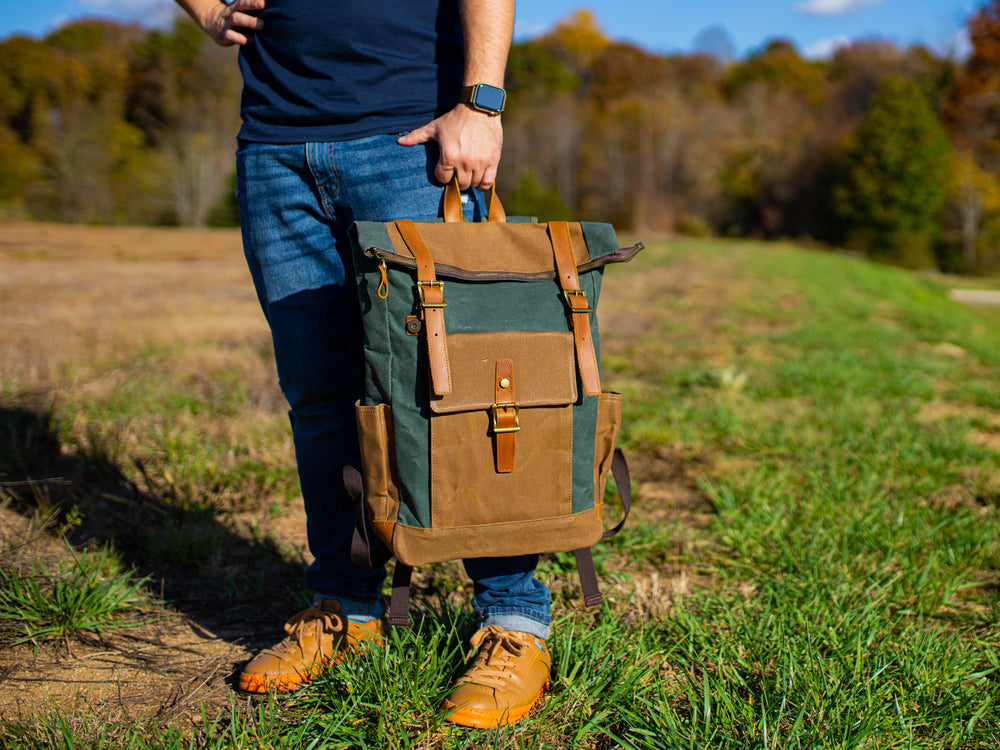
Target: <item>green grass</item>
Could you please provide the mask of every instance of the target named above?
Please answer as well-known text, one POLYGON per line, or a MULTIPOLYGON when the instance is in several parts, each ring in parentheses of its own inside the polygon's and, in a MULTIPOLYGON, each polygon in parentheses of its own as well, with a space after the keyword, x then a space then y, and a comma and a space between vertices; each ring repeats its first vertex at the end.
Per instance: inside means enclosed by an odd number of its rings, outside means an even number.
POLYGON ((99 552, 72 554, 70 562, 49 569, 36 564, 26 571, 12 565, 0 569, 0 639, 15 644, 65 638, 84 633, 98 634, 148 623, 149 596, 143 591, 144 580, 135 580, 132 571, 124 570, 119 560, 105 549, 99 552))
MULTIPOLYGON (((472 624, 451 605, 424 601, 431 612, 418 631, 395 633, 389 648, 334 668, 302 693, 248 706, 235 696, 229 713, 206 716, 196 730, 131 722, 96 726, 62 710, 0 729, 0 744, 64 747, 721 748, 988 748, 1000 746, 1000 522, 1000 310, 963 307, 948 299, 943 281, 826 253, 748 242, 688 241, 653 245, 630 265, 608 270, 607 311, 638 320, 630 329, 603 328, 605 384, 627 394, 622 439, 636 470, 638 519, 596 555, 610 600, 602 612, 585 612, 578 606, 573 567, 564 555, 548 558, 542 571, 554 580, 553 687, 537 713, 513 727, 474 732, 447 725, 436 710, 460 669, 472 624), (669 455, 682 465, 711 515, 705 523, 692 524, 656 491, 676 480, 677 471, 662 468, 669 455), (681 571, 694 582, 679 588, 666 580, 681 571), (660 574, 659 601, 651 602, 653 573, 660 574)), ((196 436, 217 421, 236 418, 248 399, 234 375, 216 400, 207 385, 178 378, 165 387, 147 367, 143 375, 103 400, 69 399, 106 436, 123 429, 131 445, 148 443, 153 480, 165 505, 188 509, 167 521, 146 552, 164 566, 194 556, 217 557, 225 540, 185 534, 185 518, 231 504, 239 508, 258 487, 294 493, 294 484, 278 459, 277 417, 265 424, 241 455, 231 434, 204 441, 196 436)), ((57 405, 63 439, 110 461, 141 485, 114 442, 92 438, 57 405)), ((463 593, 441 586, 442 602, 463 593)))

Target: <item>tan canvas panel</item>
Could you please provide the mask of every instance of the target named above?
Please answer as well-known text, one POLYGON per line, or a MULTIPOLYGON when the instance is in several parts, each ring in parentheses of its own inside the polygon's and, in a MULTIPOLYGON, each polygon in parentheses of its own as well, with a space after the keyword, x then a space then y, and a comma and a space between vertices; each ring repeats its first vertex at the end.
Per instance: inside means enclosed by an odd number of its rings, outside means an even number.
POLYGON ((495 471, 493 436, 491 432, 491 414, 486 411, 465 412, 431 416, 431 527, 436 529, 547 518, 570 514, 572 509, 572 406, 521 409, 519 416, 520 429, 516 434, 515 464, 513 472, 500 474, 495 471))
POLYGON ((610 471, 616 442, 621 423, 622 413, 622 394, 611 392, 603 392, 598 398, 598 411, 596 423, 595 446, 595 463, 594 470, 595 492, 594 501, 599 510, 603 502, 607 477, 610 471))
POLYGON ((435 413, 448 413, 471 410, 487 410, 494 403, 496 360, 508 359, 513 362, 513 384, 516 402, 522 407, 571 404, 577 400, 575 369, 576 365, 573 334, 567 331, 511 332, 464 334, 451 334, 446 337, 451 367, 452 393, 440 397, 432 395, 430 406, 435 413))
POLYGON ((362 463, 362 473, 365 485, 365 498, 372 525, 378 536, 387 544, 391 543, 393 526, 398 518, 399 502, 398 483, 395 473, 395 455, 391 409, 388 405, 363 406, 358 401, 356 408, 362 463))
POLYGON ((393 538, 393 548, 397 558, 404 564, 414 566, 456 559, 509 556, 551 552, 565 552, 591 546, 600 540, 603 530, 600 511, 595 508, 570 516, 497 524, 487 531, 481 527, 459 527, 444 529, 423 529, 396 523, 393 538))
MULTIPOLYGON (((480 223, 461 225, 441 223, 420 223, 419 232, 436 265, 451 266, 462 270, 509 275, 513 273, 554 273, 553 251, 546 233, 539 231, 539 224, 521 223, 480 223), (474 266, 470 266, 469 259, 478 259, 474 266)), ((590 259, 582 229, 579 224, 573 222, 570 226, 570 235, 577 266, 587 263, 590 259)), ((413 256, 394 224, 386 224, 395 251, 406 258, 413 256)))

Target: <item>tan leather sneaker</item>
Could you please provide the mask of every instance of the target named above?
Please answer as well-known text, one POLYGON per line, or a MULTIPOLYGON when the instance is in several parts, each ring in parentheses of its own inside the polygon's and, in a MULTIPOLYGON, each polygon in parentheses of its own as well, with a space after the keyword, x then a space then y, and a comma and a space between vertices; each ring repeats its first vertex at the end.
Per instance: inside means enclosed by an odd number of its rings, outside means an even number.
POLYGON ((320 598, 313 606, 294 615, 284 626, 289 636, 272 648, 264 649, 245 666, 239 678, 239 689, 255 693, 293 691, 312 680, 322 666, 341 661, 347 650, 358 650, 365 641, 380 646, 384 643, 384 631, 382 621, 377 619, 365 624, 357 624, 340 615, 340 601, 320 598))
POLYGON ((442 710, 449 713, 445 720, 464 726, 479 728, 490 728, 506 725, 524 718, 538 701, 549 684, 550 656, 544 641, 529 633, 509 631, 497 626, 490 626, 478 631, 471 639, 472 648, 479 651, 473 664, 459 680, 456 688, 444 701, 442 710))

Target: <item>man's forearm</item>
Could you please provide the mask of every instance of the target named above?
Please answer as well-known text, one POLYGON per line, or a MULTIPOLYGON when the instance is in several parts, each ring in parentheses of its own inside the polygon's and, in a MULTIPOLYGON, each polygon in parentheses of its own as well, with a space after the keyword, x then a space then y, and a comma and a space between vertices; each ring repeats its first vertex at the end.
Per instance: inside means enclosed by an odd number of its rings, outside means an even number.
POLYGON ((220 0, 176 0, 177 4, 181 6, 196 23, 204 29, 209 25, 211 18, 213 12, 217 13, 220 9, 218 6, 224 5, 220 0))
POLYGON ((503 86, 504 75, 513 32, 515 0, 460 0, 460 9, 465 49, 465 60, 464 85, 483 83, 499 87, 503 86))
MULTIPOLYGON (((446 183, 456 178, 462 190, 472 186, 488 190, 494 183, 502 149, 502 127, 500 117, 478 111, 466 104, 458 104, 455 108, 422 127, 401 136, 397 142, 405 146, 414 146, 433 140, 440 146, 440 155, 434 174, 439 182, 446 183)), ((502 87, 513 32, 514 0, 458 0, 464 39, 464 85, 485 84, 502 87)))

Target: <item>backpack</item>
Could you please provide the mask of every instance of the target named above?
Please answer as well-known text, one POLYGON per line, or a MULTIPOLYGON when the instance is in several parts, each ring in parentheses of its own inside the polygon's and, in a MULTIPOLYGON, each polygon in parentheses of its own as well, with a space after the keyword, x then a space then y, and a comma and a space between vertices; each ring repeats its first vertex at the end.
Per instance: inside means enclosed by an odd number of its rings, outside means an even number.
POLYGON ((355 561, 373 568, 396 557, 389 624, 407 625, 411 567, 456 559, 574 551, 587 606, 601 603, 590 546, 622 529, 632 504, 625 456, 615 446, 621 418, 621 394, 601 390, 596 306, 606 265, 631 260, 644 245, 620 248, 610 224, 509 219, 491 191, 487 222, 462 222, 460 191, 454 182, 445 189, 443 222, 356 222, 351 229, 353 257, 365 344, 365 398, 356 405, 362 466, 345 469, 345 483, 358 508, 353 553, 355 561), (613 472, 626 514, 616 527, 605 532, 602 515, 608 472, 613 472))

